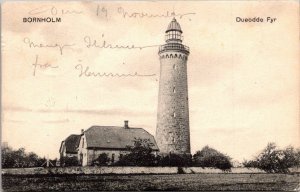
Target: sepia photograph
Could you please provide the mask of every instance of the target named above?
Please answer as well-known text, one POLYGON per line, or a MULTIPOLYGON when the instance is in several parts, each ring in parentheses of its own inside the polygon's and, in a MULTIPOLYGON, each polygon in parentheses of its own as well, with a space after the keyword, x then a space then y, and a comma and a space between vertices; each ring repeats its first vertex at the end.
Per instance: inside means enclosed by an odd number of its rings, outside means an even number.
POLYGON ((298 1, 140 1, 8 1, 1 3, 1 191, 296 191, 300 191, 300 57, 300 44, 299 37, 300 13, 298 1))

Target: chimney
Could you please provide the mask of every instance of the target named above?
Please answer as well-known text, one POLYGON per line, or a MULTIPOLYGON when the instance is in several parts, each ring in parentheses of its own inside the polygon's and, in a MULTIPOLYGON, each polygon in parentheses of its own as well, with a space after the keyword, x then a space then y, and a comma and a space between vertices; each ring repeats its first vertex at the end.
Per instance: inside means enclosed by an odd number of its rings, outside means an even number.
POLYGON ((84 134, 84 129, 81 129, 81 134, 84 134))
POLYGON ((125 120, 124 123, 124 128, 127 129, 129 128, 128 124, 128 120, 125 120))

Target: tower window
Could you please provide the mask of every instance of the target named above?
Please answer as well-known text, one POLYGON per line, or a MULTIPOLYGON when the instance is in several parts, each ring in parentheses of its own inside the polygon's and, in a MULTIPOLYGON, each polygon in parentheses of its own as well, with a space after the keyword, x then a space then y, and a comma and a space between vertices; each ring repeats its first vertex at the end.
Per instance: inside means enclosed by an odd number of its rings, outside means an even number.
POLYGON ((173 66, 174 71, 175 70, 177 69, 177 68, 175 64, 173 66))
POLYGON ((174 111, 173 116, 174 117, 176 117, 176 113, 174 111))
POLYGON ((174 86, 173 89, 173 93, 176 93, 176 90, 174 86))

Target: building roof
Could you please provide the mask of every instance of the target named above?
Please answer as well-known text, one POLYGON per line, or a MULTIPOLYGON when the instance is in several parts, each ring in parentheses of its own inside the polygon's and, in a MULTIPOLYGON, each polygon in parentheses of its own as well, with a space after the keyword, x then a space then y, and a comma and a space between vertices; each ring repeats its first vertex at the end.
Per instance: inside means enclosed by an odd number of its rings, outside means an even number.
POLYGON ((87 148, 97 148, 122 149, 126 149, 127 146, 133 146, 133 141, 135 138, 139 139, 149 139, 152 144, 155 145, 151 148, 154 150, 158 150, 158 147, 155 140, 154 136, 153 136, 142 128, 128 128, 113 126, 93 126, 88 129, 88 130, 84 131, 84 133, 86 137, 87 148))
POLYGON ((77 149, 79 145, 80 141, 81 135, 77 135, 73 134, 71 135, 64 140, 66 151, 66 153, 77 153, 77 149))
POLYGON ((173 19, 168 26, 166 33, 170 31, 178 31, 182 33, 182 31, 180 25, 176 20, 174 17, 173 19))

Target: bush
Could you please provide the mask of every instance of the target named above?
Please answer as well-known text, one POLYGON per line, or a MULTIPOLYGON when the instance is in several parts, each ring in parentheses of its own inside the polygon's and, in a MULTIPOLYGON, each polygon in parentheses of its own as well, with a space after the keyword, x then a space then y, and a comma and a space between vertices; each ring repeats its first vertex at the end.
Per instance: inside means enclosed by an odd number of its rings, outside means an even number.
POLYGON ((269 143, 265 149, 253 160, 243 162, 244 167, 252 167, 261 169, 269 173, 287 173, 289 172, 288 168, 290 168, 294 166, 299 166, 300 164, 300 150, 296 150, 292 147, 288 147, 283 150, 278 149, 275 143, 269 143))
POLYGON ((61 158, 61 162, 62 164, 60 165, 68 167, 69 166, 78 166, 79 164, 78 158, 74 156, 72 157, 63 157, 61 158))
POLYGON ((114 165, 131 166, 151 166, 156 165, 156 158, 154 154, 153 155, 153 151, 152 147, 154 146, 153 143, 151 143, 149 139, 136 139, 135 137, 134 141, 134 145, 132 146, 127 146, 127 151, 128 149, 129 153, 121 157, 117 163, 114 165))
POLYGON ((93 161, 92 164, 93 165, 108 165, 108 164, 110 161, 110 159, 106 153, 101 153, 98 158, 93 161))
POLYGON ((254 168, 258 168, 258 162, 255 160, 248 160, 250 161, 245 160, 242 164, 244 165, 242 166, 249 168, 253 167, 254 168))
POLYGON ((180 166, 178 167, 184 166, 188 166, 192 165, 192 156, 190 155, 185 154, 181 155, 175 154, 170 153, 169 155, 165 156, 162 157, 158 156, 158 165, 163 166, 180 166))
POLYGON ((38 155, 32 152, 28 153, 26 153, 24 148, 20 148, 17 150, 13 150, 12 148, 8 147, 2 147, 1 150, 1 158, 2 168, 16 168, 23 167, 21 168, 30 167, 37 167, 42 165, 43 163, 43 159, 38 156, 38 155))
POLYGON ((226 170, 230 170, 232 166, 231 161, 230 162, 231 158, 229 156, 225 155, 218 151, 214 149, 209 147, 210 146, 205 146, 201 151, 197 151, 194 155, 193 157, 194 163, 195 166, 206 167, 212 167, 220 169, 225 171, 226 170))

